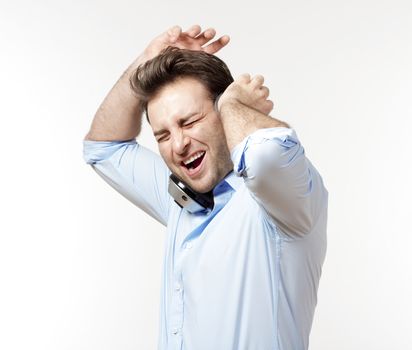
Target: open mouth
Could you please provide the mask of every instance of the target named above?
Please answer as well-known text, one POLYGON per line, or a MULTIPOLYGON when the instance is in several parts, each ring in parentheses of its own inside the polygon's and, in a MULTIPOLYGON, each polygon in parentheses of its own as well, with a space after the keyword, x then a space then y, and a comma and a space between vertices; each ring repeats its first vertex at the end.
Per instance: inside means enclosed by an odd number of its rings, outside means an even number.
POLYGON ((198 168, 200 168, 200 166, 203 160, 206 153, 205 151, 199 151, 187 160, 181 162, 181 165, 188 170, 189 174, 193 174, 193 173, 197 172, 198 168))

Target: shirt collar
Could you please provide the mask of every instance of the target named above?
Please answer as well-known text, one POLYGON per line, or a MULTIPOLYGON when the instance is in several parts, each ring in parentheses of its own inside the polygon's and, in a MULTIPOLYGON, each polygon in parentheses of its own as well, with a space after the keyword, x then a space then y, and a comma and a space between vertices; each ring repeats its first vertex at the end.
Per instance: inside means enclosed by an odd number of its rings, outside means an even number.
POLYGON ((235 175, 235 174, 232 170, 230 173, 226 175, 226 177, 217 184, 213 190, 214 197, 215 196, 217 196, 228 191, 236 191, 242 184, 243 183, 243 179, 235 175))
MULTIPOLYGON (((234 171, 231 171, 219 184, 215 186, 213 190, 213 194, 215 198, 229 191, 237 191, 243 183, 243 178, 239 177, 235 175, 234 171)), ((208 214, 212 211, 210 209, 202 208, 201 209, 193 211, 190 212, 193 214, 208 214)))
POLYGON ((225 177, 224 181, 231 186, 233 190, 237 191, 244 182, 242 177, 236 176, 233 170, 225 177))

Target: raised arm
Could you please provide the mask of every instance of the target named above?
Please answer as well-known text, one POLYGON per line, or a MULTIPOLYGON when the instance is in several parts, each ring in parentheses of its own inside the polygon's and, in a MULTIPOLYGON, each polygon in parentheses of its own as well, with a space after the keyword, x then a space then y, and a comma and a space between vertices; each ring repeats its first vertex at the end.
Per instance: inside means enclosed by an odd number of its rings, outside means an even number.
POLYGON ((142 112, 139 107, 139 100, 132 92, 129 81, 131 75, 138 66, 155 57, 164 49, 169 46, 174 46, 180 48, 196 50, 201 50, 213 54, 218 51, 228 43, 230 39, 227 35, 221 37, 213 42, 207 43, 213 39, 216 33, 212 27, 202 32, 200 25, 193 25, 186 32, 182 32, 181 26, 174 26, 169 29, 152 40, 147 47, 141 54, 126 70, 112 88, 99 107, 95 115, 90 129, 84 139, 96 141, 121 141, 133 139, 139 135, 141 128, 141 124, 142 112))
POLYGON ((263 86, 263 77, 259 75, 250 80, 249 74, 244 74, 230 85, 218 100, 218 107, 225 132, 228 145, 236 174, 242 176, 252 196, 282 231, 290 236, 302 236, 311 232, 314 228, 320 215, 325 213, 327 201, 327 191, 319 174, 310 161, 306 158, 304 149, 299 141, 295 131, 286 123, 266 115, 273 109, 273 102, 267 99, 269 95, 269 90, 263 86))
POLYGON ((218 100, 217 107, 220 113, 228 145, 230 151, 247 136, 259 129, 277 127, 290 127, 287 123, 269 116, 270 111, 273 109, 273 101, 269 100, 269 89, 263 85, 264 79, 263 75, 256 75, 252 80, 249 74, 242 74, 228 87, 218 100))

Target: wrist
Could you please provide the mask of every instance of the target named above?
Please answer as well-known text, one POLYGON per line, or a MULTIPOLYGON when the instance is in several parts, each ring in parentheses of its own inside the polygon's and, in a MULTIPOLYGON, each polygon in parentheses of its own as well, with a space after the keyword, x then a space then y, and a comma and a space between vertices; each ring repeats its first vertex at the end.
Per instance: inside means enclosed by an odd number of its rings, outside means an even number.
POLYGON ((224 96, 223 97, 221 93, 216 99, 215 102, 215 107, 218 112, 221 112, 225 107, 236 104, 240 104, 240 103, 237 99, 233 98, 228 98, 224 96))
POLYGON ((128 75, 130 75, 141 65, 145 63, 151 58, 148 57, 150 57, 146 51, 143 51, 130 65, 127 69, 125 73, 128 75))

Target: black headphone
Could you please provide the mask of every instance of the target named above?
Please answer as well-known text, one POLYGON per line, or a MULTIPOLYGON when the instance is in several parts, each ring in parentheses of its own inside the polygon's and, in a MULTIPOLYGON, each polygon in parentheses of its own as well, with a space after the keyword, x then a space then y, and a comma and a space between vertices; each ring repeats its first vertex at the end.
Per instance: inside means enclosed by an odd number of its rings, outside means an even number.
POLYGON ((169 184, 168 188, 169 194, 173 197, 175 202, 182 208, 186 209, 188 212, 193 213, 208 209, 212 210, 214 206, 213 190, 206 193, 198 193, 192 189, 175 175, 171 174, 169 178, 169 184))

